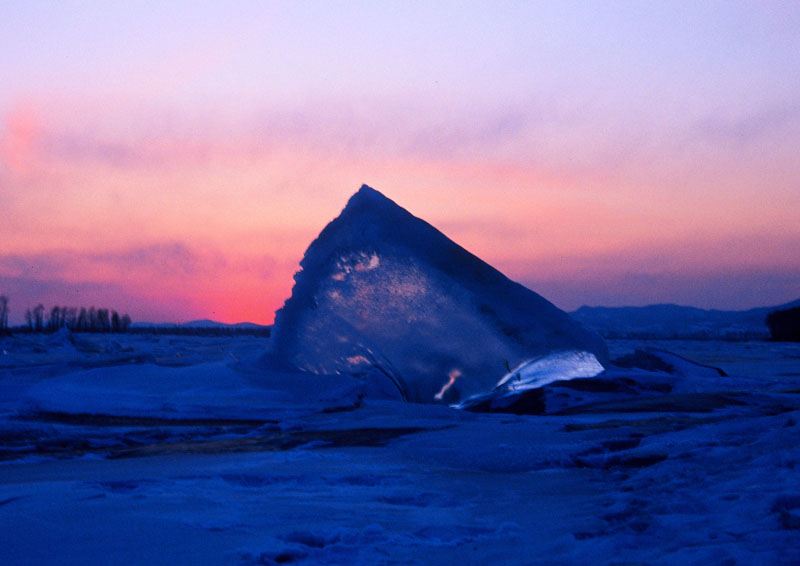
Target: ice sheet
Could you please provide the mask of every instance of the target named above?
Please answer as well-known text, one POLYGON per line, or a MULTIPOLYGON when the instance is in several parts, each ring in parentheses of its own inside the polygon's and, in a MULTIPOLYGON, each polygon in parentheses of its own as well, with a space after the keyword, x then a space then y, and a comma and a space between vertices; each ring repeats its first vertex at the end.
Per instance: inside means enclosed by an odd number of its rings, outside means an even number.
MULTIPOLYGON (((800 445, 800 404, 796 377, 683 376, 633 369, 612 369, 590 380, 649 387, 610 403, 570 405, 575 411, 543 416, 468 413, 443 406, 366 399, 349 405, 328 401, 362 382, 352 377, 269 373, 243 362, 241 341, 194 337, 172 343, 120 336, 118 349, 135 357, 157 344, 159 361, 192 360, 189 366, 121 362, 115 353, 99 354, 110 365, 79 369, 99 355, 87 348, 66 354, 69 362, 58 363, 55 351, 21 352, 30 345, 0 340, 13 362, 0 371, 0 387, 6 408, 18 414, 0 417, 0 523, 2 564, 220 564, 240 566, 259 564, 548 564, 792 564, 800 562, 800 445), (25 398, 59 410, 169 415, 221 415, 238 407, 239 422, 145 418, 30 420, 25 398), (272 406, 271 422, 248 422, 246 418, 272 406), (38 356, 48 361, 22 369, 18 362, 38 356), (679 393, 658 391, 663 384, 682 388, 679 393)), ((590 400, 584 377, 549 382, 544 389, 590 400)), ((780 361, 782 370, 798 373, 798 358, 764 361, 767 368, 780 361)), ((728 351, 726 355, 755 359, 751 350, 728 351)))

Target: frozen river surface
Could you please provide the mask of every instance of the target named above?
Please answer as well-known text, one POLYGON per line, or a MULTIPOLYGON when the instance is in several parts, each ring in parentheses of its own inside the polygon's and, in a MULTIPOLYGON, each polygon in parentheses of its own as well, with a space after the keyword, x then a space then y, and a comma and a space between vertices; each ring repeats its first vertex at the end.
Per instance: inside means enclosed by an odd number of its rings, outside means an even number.
POLYGON ((0 564, 666 564, 800 564, 800 344, 608 341, 612 359, 642 347, 660 348, 725 370, 729 378, 687 377, 679 392, 581 405, 554 415, 475 414, 445 406, 363 400, 357 380, 293 374, 264 374, 245 362, 264 351, 264 339, 133 335, 121 336, 60 335, 0 337, 0 564))

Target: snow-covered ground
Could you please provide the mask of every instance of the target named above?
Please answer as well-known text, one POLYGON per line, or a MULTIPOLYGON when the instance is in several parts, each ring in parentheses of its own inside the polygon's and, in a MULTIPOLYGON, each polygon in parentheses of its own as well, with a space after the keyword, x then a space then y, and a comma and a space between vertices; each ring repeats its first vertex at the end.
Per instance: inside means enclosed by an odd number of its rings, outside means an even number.
MULTIPOLYGON (((657 388, 596 403, 596 391, 569 390, 571 406, 559 414, 525 415, 472 413, 444 406, 373 400, 368 384, 351 377, 268 372, 256 362, 266 346, 263 338, 68 335, 0 337, 0 564, 694 564, 800 564, 800 344, 709 342, 644 343, 724 370, 730 377, 704 372, 672 379, 669 393, 657 388)), ((612 369, 609 383, 659 382, 665 378, 655 371, 612 369)), ((643 346, 640 342, 608 341, 612 360, 643 346)))

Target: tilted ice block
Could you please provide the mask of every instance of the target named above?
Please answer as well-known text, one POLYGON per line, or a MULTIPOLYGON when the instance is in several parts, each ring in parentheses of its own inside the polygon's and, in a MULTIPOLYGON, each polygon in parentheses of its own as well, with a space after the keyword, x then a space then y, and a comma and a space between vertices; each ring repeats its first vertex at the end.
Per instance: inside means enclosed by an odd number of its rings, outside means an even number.
POLYGON ((513 367, 542 354, 568 350, 584 350, 593 353, 602 364, 609 359, 604 342, 545 299, 508 278, 378 192, 364 185, 350 200, 343 212, 326 227, 306 251, 290 298, 277 313, 267 358, 270 364, 323 374, 345 373, 359 375, 383 373, 409 401, 455 403, 477 393, 489 391, 513 367))

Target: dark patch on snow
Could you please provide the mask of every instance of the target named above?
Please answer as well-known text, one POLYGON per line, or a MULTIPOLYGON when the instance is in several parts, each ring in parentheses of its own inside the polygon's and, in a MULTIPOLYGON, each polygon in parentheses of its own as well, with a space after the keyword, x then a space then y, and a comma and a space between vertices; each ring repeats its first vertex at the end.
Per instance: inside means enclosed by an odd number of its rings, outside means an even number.
POLYGON ((296 483, 299 479, 295 476, 263 476, 251 474, 222 474, 220 477, 226 482, 232 485, 249 488, 258 488, 273 485, 277 483, 296 483))
POLYGON ((673 370, 671 373, 687 376, 701 375, 698 371, 699 369, 708 370, 708 374, 714 374, 720 377, 728 377, 727 373, 720 368, 706 364, 700 363, 675 353, 669 351, 652 348, 647 351, 648 354, 657 357, 661 357, 663 362, 663 357, 670 358, 674 358, 678 363, 677 365, 673 364, 673 370), (687 365, 692 369, 687 373, 679 367, 682 365, 687 365))
POLYGON ((544 414, 546 410, 544 391, 540 388, 526 391, 502 397, 484 399, 474 404, 462 407, 467 411, 479 413, 490 413, 495 412, 522 415, 537 415, 544 414))
POLYGON ((248 566, 265 565, 290 564, 303 560, 308 556, 308 552, 300 549, 286 549, 279 552, 268 552, 262 553, 257 556, 247 555, 243 555, 243 564, 248 566))
POLYGON ((172 443, 165 443, 113 451, 110 458, 123 458, 153 456, 172 454, 212 454, 281 451, 301 447, 311 448, 362 447, 380 447, 399 437, 423 431, 440 430, 420 427, 398 427, 396 428, 370 428, 335 430, 316 430, 287 433, 278 432, 267 435, 204 440, 190 440, 172 443))
POLYGON ((109 481, 107 482, 100 482, 100 487, 112 493, 127 493, 136 490, 141 485, 137 482, 131 481, 109 481))
POLYGON ((93 495, 83 498, 83 501, 90 501, 95 500, 104 499, 108 496, 107 495, 106 493, 101 493, 93 495))
POLYGON ((290 435, 292 447, 311 442, 325 442, 330 447, 359 446, 370 446, 375 447, 384 446, 396 438, 429 430, 441 430, 448 427, 438 427, 431 429, 423 427, 395 427, 393 428, 365 428, 334 430, 315 430, 297 432, 290 435))
POLYGON ((558 381, 548 384, 549 387, 556 388, 562 388, 580 391, 598 393, 634 393, 637 389, 637 384, 633 379, 627 378, 618 378, 614 379, 600 378, 577 378, 573 379, 558 381))
POLYGON ((631 438, 627 439, 618 439, 605 441, 600 444, 600 446, 590 450, 589 453, 597 452, 598 453, 615 452, 632 449, 638 447, 641 442, 641 438, 631 438))
POLYGON ((424 527, 416 531, 414 535, 420 538, 446 544, 461 544, 471 542, 479 537, 491 534, 497 531, 489 528, 472 526, 454 526, 439 525, 424 527))
POLYGON ((283 551, 292 553, 299 547, 301 558, 305 558, 309 552, 314 553, 312 557, 326 563, 321 552, 330 547, 338 547, 339 552, 344 548, 357 549, 378 543, 384 543, 387 539, 382 527, 375 525, 369 525, 361 529, 339 528, 327 532, 323 531, 319 532, 296 530, 279 537, 283 541, 293 546, 283 551))
POLYGON ((619 531, 624 529, 629 530, 638 535, 649 529, 652 523, 652 518, 646 510, 648 506, 648 502, 642 499, 634 498, 602 516, 601 518, 615 531, 619 531))
POLYGON ((432 505, 439 494, 428 492, 424 492, 417 494, 409 494, 385 496, 378 499, 378 501, 391 505, 417 507, 428 507, 432 505))
POLYGON ((348 403, 343 405, 328 407, 320 411, 321 414, 330 414, 354 411, 358 409, 363 405, 363 401, 364 395, 360 394, 352 403, 348 403))
POLYGON ((591 413, 628 413, 645 412, 668 413, 672 412, 707 413, 730 406, 744 406, 748 404, 738 399, 736 394, 704 393, 697 393, 693 394, 669 394, 653 397, 636 398, 625 400, 595 403, 573 407, 569 407, 554 414, 569 415, 591 413))
POLYGON ((275 424, 280 421, 273 420, 194 418, 171 418, 131 416, 79 413, 71 413, 40 411, 19 416, 21 420, 37 421, 82 426, 133 426, 137 427, 164 426, 229 426, 233 425, 250 426, 262 426, 266 424, 275 424))
MULTIPOLYGON (((215 438, 243 437, 254 432, 253 427, 242 426, 240 421, 235 421, 237 426, 192 426, 183 421, 173 421, 174 426, 160 426, 156 428, 144 428, 144 423, 138 423, 132 431, 107 425, 91 428, 73 422, 67 427, 60 426, 12 431, 0 438, 0 461, 16 460, 30 456, 61 459, 73 458, 91 454, 113 457, 125 452, 150 446, 189 441, 208 441, 215 438)), ((128 419, 121 421, 130 424, 128 419)), ((256 431, 264 430, 256 427, 256 431)), ((210 424, 204 421, 203 425, 210 424)))
POLYGON ((306 531, 295 531, 281 537, 284 541, 299 544, 313 548, 323 548, 340 540, 339 536, 335 534, 326 536, 306 531))
POLYGON ((790 530, 800 530, 800 494, 795 493, 793 494, 784 494, 776 498, 771 508, 772 513, 777 514, 782 528, 790 530))
POLYGON ((670 431, 682 430, 690 427, 719 422, 733 418, 729 416, 711 417, 696 417, 685 415, 667 415, 641 419, 611 419, 597 422, 579 423, 570 423, 564 426, 564 432, 578 432, 592 430, 613 429, 627 427, 634 427, 646 430, 648 434, 657 434, 670 431))
POLYGON ((2 507, 21 499, 22 499, 26 496, 14 496, 16 497, 12 497, 2 500, 0 500, 0 507, 2 507))
POLYGON ((395 483, 401 476, 384 475, 367 474, 363 475, 346 476, 339 478, 334 478, 327 480, 332 484, 342 484, 359 487, 372 487, 383 486, 389 483, 395 483))
POLYGON ((76 454, 80 455, 92 452, 97 451, 98 447, 88 440, 72 438, 50 438, 38 442, 33 449, 28 454, 34 453, 38 455, 44 455, 57 458, 70 457, 76 454))
POLYGON ((631 435, 631 437, 605 440, 598 445, 591 447, 571 457, 574 467, 611 470, 624 470, 637 469, 654 465, 667 459, 667 455, 658 453, 642 454, 629 452, 639 447, 641 443, 641 437, 631 435))
POLYGON ((105 481, 93 484, 106 492, 116 494, 126 494, 134 492, 144 485, 153 485, 159 482, 153 480, 120 480, 116 481, 105 481))
POLYGON ((20 459, 33 455, 56 458, 60 459, 78 456, 107 449, 110 441, 104 443, 101 441, 98 445, 87 439, 70 435, 59 437, 54 436, 51 431, 40 431, 26 442, 22 441, 6 443, 0 441, 0 461, 7 461, 20 459))
POLYGON ((459 408, 473 412, 508 413, 534 415, 550 414, 554 415, 583 413, 606 403, 614 403, 631 401, 655 394, 666 395, 672 391, 672 385, 666 380, 673 379, 666 376, 660 380, 651 378, 640 380, 629 377, 607 377, 602 374, 595 377, 580 377, 556 380, 534 389, 497 392, 482 396, 477 396, 462 403, 459 408))
POLYGON ((573 456, 572 461, 574 466, 578 468, 584 468, 610 470, 634 470, 652 466, 668 459, 668 455, 655 453, 657 454, 633 455, 604 455, 586 454, 573 456))
POLYGON ((643 369, 647 371, 673 373, 674 367, 664 361, 660 358, 646 351, 637 348, 633 353, 623 355, 615 359, 610 363, 622 368, 636 368, 643 369))
POLYGON ((649 454, 647 455, 636 455, 621 457, 616 457, 612 458, 612 466, 618 466, 624 468, 642 468, 652 466, 668 459, 668 455, 664 454, 649 454))

